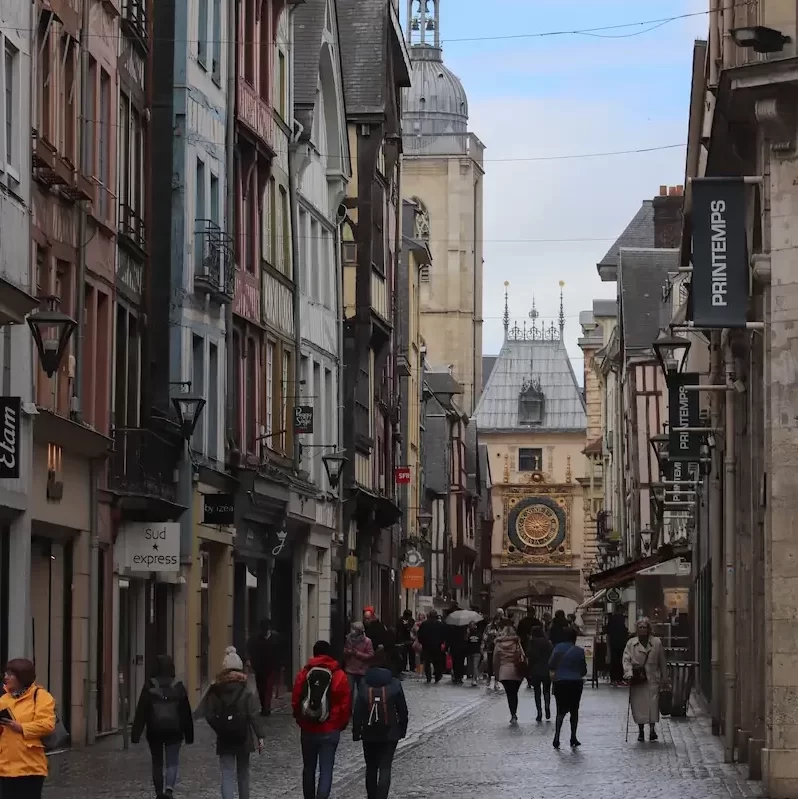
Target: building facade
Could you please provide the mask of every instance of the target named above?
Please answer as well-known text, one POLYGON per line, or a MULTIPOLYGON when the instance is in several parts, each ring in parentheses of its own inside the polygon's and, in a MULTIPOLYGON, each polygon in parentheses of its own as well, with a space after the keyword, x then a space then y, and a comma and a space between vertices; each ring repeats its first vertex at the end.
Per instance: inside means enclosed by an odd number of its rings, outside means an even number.
POLYGON ((346 197, 347 219, 343 227, 344 311, 344 385, 342 405, 354 412, 344 438, 348 461, 343 484, 347 491, 342 532, 346 536, 338 588, 339 636, 347 629, 347 617, 359 617, 363 607, 371 604, 386 620, 397 616, 399 592, 394 581, 399 568, 400 516, 395 478, 398 454, 397 435, 399 430, 397 366, 395 347, 395 299, 398 251, 401 246, 401 203, 399 192, 401 169, 401 89, 410 85, 410 62, 395 5, 375 0, 340 0, 338 6, 347 123, 353 175, 346 197), (382 54, 377 64, 373 63, 373 52, 382 54))
POLYGON ((533 311, 531 326, 514 324, 511 329, 506 299, 504 344, 493 366, 474 414, 481 442, 486 445, 492 478, 493 526, 489 608, 534 607, 539 613, 561 608, 570 612, 583 601, 585 591, 584 572, 587 566, 583 550, 587 523, 583 505, 586 416, 583 398, 563 342, 564 314, 561 307, 559 326, 542 322, 533 311))
POLYGON ((468 128, 468 107, 466 94, 460 81, 443 63, 441 41, 441 0, 407 0, 406 37, 413 66, 411 87, 405 91, 403 99, 403 194, 415 201, 422 213, 421 223, 432 254, 432 265, 421 272, 421 326, 427 349, 427 359, 437 368, 451 369, 455 379, 463 385, 462 408, 470 415, 476 407, 482 384, 483 187, 484 173, 483 155, 484 146, 468 128))

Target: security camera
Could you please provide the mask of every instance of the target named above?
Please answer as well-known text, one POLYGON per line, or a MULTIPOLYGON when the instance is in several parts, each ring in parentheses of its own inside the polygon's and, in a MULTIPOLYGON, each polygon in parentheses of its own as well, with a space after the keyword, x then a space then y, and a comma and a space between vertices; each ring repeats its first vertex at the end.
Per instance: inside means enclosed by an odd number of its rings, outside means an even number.
POLYGON ((736 391, 741 394, 746 392, 746 388, 745 383, 740 379, 738 378, 733 381, 733 386, 736 391))

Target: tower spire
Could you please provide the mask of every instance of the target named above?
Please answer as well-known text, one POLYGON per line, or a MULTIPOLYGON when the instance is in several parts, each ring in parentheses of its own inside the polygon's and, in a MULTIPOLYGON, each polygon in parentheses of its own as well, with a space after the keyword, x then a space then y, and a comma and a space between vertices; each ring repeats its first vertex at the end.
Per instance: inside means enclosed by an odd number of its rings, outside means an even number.
POLYGON ((505 293, 505 304, 503 320, 505 341, 508 337, 509 329, 509 296, 508 291, 509 285, 509 281, 504 281, 505 293))
POLYGON ((440 49, 440 19, 439 0, 407 0, 407 41, 409 45, 430 45, 440 49))
POLYGON ((564 307, 563 290, 565 282, 561 280, 559 281, 560 293, 560 304, 559 317, 560 339, 562 341, 564 341, 564 334, 565 320, 564 307))

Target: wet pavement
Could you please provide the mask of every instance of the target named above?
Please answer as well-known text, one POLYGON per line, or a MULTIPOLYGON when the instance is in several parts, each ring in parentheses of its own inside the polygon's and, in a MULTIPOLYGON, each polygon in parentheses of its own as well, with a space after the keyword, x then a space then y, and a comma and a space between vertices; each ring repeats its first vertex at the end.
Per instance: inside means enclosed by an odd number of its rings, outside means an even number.
MULTIPOLYGON (((510 727, 504 694, 450 685, 447 678, 438 687, 413 678, 404 682, 411 714, 410 733, 398 750, 391 795, 397 799, 424 799, 444 795, 465 799, 536 799, 540 797, 603 799, 705 799, 761 796, 758 783, 747 782, 738 768, 723 764, 719 740, 710 736, 708 720, 696 718, 663 722, 658 743, 638 743, 632 727, 628 744, 624 741, 627 705, 627 692, 607 687, 585 689, 579 732, 582 748, 552 749, 553 723, 537 724, 531 691, 522 691, 518 725, 510 727)), ((122 752, 120 739, 112 738, 90 749, 54 757, 44 799, 143 799, 150 796, 148 750, 144 743, 122 752)), ((285 712, 271 716, 264 755, 253 755, 252 799, 301 796, 300 782, 301 760, 295 723, 285 712)), ((218 771, 210 730, 201 722, 195 746, 184 748, 177 797, 215 799, 219 796, 218 771)), ((362 770, 362 751, 346 731, 338 751, 333 799, 364 799, 362 770)))

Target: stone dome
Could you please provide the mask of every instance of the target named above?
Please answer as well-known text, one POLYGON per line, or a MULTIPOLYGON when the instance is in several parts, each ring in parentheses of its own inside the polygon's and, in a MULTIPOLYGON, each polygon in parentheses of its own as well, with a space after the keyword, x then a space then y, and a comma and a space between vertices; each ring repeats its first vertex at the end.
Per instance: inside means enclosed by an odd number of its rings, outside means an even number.
POLYGON ((466 133, 468 125, 468 103, 466 93, 460 79, 443 64, 441 48, 427 44, 415 44, 410 49, 412 64, 412 86, 404 91, 403 110, 404 136, 432 136, 447 133, 466 133))

